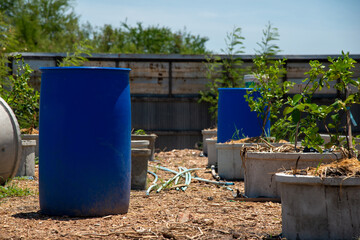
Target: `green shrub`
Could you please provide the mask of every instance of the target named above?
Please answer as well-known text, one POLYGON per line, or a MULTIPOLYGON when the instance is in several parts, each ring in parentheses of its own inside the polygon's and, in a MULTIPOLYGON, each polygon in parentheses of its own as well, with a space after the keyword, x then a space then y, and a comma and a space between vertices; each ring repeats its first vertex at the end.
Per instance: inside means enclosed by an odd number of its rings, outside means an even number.
POLYGON ((34 90, 29 84, 30 78, 33 71, 28 64, 25 64, 21 58, 17 55, 16 60, 17 69, 15 74, 8 76, 8 80, 9 86, 0 85, 0 96, 7 102, 14 112, 17 119, 19 123, 20 127, 23 131, 31 133, 34 129, 38 127, 39 117, 39 104, 40 96, 39 92, 34 90))

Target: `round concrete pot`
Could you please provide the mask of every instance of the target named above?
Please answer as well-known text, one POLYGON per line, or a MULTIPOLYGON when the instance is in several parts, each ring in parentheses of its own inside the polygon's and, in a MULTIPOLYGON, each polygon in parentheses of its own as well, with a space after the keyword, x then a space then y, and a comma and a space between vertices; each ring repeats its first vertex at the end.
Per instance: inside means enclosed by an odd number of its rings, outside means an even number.
POLYGON ((150 160, 153 161, 154 161, 155 145, 156 140, 157 136, 156 134, 152 134, 140 135, 132 134, 131 136, 131 140, 148 140, 149 142, 149 148, 151 151, 151 155, 150 160))
POLYGON ((208 154, 208 163, 207 167, 211 167, 211 165, 217 166, 217 153, 216 148, 217 138, 208 138, 205 140, 207 144, 208 154))
POLYGON ((131 140, 131 148, 147 148, 148 150, 150 142, 147 140, 131 140))
POLYGON ((35 157, 39 157, 39 134, 21 134, 22 141, 23 140, 34 140, 36 141, 35 152, 35 157))
POLYGON ((35 157, 36 141, 34 140, 22 140, 22 155, 20 165, 16 174, 16 176, 35 176, 35 157))
POLYGON ((15 115, 9 105, 0 97, 0 185, 4 184, 8 179, 15 176, 19 167, 21 160, 21 140, 20 129, 15 115))
POLYGON ((298 169, 301 169, 309 167, 315 167, 320 163, 328 163, 342 158, 340 153, 326 153, 322 154, 318 153, 280 153, 258 152, 248 152, 245 161, 245 176, 244 180, 245 190, 245 195, 253 198, 257 197, 280 198, 280 190, 275 180, 275 173, 284 170, 289 170, 295 167, 298 158, 300 157, 298 164, 298 169))
MULTIPOLYGON (((227 143, 216 143, 218 173, 221 178, 228 180, 244 180, 244 166, 240 155, 240 151, 245 147, 248 147, 257 145, 264 146, 264 143, 238 143, 231 142, 227 143)), ((277 146, 284 145, 281 143, 274 143, 271 145, 277 146)))
POLYGON ((203 153, 206 157, 208 154, 207 142, 206 139, 209 138, 217 137, 217 129, 204 129, 203 131, 202 129, 203 143, 203 153))
POLYGON ((244 169, 240 153, 241 150, 244 146, 251 145, 246 143, 216 143, 217 157, 218 174, 222 179, 231 180, 244 180, 244 169))
POLYGON ((282 173, 276 173, 276 181, 281 185, 282 219, 282 229, 283 237, 290 239, 358 239, 360 235, 360 178, 329 178, 320 179, 319 177, 303 175, 289 175, 282 173))
POLYGON ((131 151, 131 190, 145 190, 146 188, 147 173, 148 167, 148 162, 150 158, 151 154, 151 150, 150 149, 140 148, 142 149, 136 148, 132 148, 131 151))

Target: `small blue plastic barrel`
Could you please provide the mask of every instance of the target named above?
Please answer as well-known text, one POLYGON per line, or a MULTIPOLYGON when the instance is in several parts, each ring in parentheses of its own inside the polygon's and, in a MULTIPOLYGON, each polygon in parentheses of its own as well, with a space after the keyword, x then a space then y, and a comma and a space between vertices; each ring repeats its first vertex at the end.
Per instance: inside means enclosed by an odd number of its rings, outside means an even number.
MULTIPOLYGON (((240 139, 247 137, 256 137, 261 135, 262 131, 262 121, 261 117, 257 117, 257 112, 252 112, 244 96, 247 94, 247 90, 252 90, 249 88, 219 88, 218 113, 218 125, 217 140, 219 143, 223 143, 233 139, 235 140, 240 139)), ((268 121, 265 128, 266 132, 270 134, 270 121, 268 121)), ((260 97, 258 95, 254 97, 260 97)))
POLYGON ((49 215, 86 216, 100 216, 127 213, 129 204, 131 181, 131 109, 129 79, 130 69, 114 68, 82 67, 46 67, 40 69, 42 73, 40 105, 39 142, 39 185, 40 205, 41 213, 49 215))

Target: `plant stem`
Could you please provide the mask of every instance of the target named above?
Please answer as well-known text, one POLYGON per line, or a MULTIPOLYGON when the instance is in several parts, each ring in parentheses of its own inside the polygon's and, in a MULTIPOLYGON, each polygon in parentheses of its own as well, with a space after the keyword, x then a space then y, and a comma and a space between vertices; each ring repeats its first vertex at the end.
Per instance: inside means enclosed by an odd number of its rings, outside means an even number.
POLYGON ((352 139, 352 131, 350 115, 350 110, 346 110, 347 125, 347 129, 348 133, 347 140, 348 145, 349 155, 350 158, 354 156, 353 152, 352 139))
POLYGON ((295 146, 294 144, 295 148, 296 153, 297 152, 297 148, 298 136, 298 131, 300 123, 300 122, 299 120, 296 126, 295 137, 295 144, 294 142, 295 146))
MULTIPOLYGON (((346 117, 347 135, 347 145, 349 153, 349 158, 355 157, 354 156, 354 154, 352 142, 352 128, 351 124, 350 107, 348 110, 346 107, 346 117)), ((349 95, 348 86, 345 86, 345 99, 347 99, 349 95)))
POLYGON ((268 106, 265 108, 267 108, 265 114, 263 121, 262 128, 262 133, 261 137, 265 137, 264 136, 266 137, 265 130, 266 123, 268 119, 268 117, 270 110, 271 102, 269 102, 268 106))

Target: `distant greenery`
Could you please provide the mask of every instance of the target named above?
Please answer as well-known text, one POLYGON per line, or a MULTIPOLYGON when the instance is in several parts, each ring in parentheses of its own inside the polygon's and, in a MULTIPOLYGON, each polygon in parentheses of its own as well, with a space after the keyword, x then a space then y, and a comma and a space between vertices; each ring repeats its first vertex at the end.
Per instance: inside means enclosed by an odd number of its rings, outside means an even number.
MULTIPOLYGON (((80 25, 80 17, 74 13, 74 0, 2 0, 0 4, 0 33, 6 33, 1 35, 0 38, 5 38, 7 46, 6 52, 14 51, 45 52, 72 52, 76 51, 76 43, 83 42, 87 42, 93 52, 110 53, 136 53, 169 54, 173 53, 184 54, 203 54, 208 52, 205 45, 209 38, 189 33, 186 29, 182 30, 174 31, 167 27, 158 26, 144 26, 140 21, 134 26, 129 25, 126 21, 122 22, 118 28, 110 25, 105 25, 101 27, 93 27, 88 23, 80 25), (11 44, 16 49, 10 49, 11 44)), ((5 44, 0 42, 2 50, 5 44)))
POLYGON ((135 26, 131 26, 125 22, 120 23, 120 27, 117 28, 110 25, 105 25, 96 31, 90 30, 94 37, 90 40, 95 52, 114 53, 141 53, 164 54, 203 54, 207 53, 205 45, 209 38, 196 36, 186 31, 186 29, 173 32, 168 27, 152 26, 144 27, 142 23, 138 22, 135 26))

